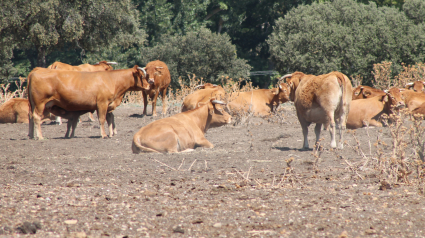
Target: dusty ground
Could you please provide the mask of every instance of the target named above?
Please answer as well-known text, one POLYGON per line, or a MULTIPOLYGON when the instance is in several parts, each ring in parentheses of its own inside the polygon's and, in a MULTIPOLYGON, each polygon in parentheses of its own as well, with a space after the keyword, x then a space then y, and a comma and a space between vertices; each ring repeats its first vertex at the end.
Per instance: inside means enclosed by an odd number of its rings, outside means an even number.
MULTIPOLYGON (((348 163, 357 163, 363 159, 349 145, 342 151, 329 151, 329 132, 323 132, 325 150, 315 168, 315 158, 310 150, 300 150, 302 143, 301 128, 290 105, 286 109, 286 123, 271 123, 259 118, 252 119, 249 125, 221 127, 209 130, 206 137, 216 146, 212 149, 197 148, 195 152, 182 154, 131 154, 131 139, 138 129, 154 120, 151 116, 141 117, 142 108, 135 106, 121 106, 115 111, 118 135, 111 139, 100 139, 99 122, 88 122, 85 114, 76 131, 76 139, 63 139, 67 125, 42 125, 45 141, 27 140, 28 124, 0 124, 0 237, 30 236, 35 237, 141 237, 145 236, 162 237, 335 237, 345 234, 350 237, 425 237, 425 200, 417 185, 410 185, 403 183, 391 183, 391 189, 380 190, 382 176, 370 166, 356 173, 349 169, 348 163), (288 165, 286 161, 294 157, 293 162, 288 165), (23 234, 37 231, 31 235, 23 234)), ((359 129, 356 134, 361 141, 363 150, 369 152, 367 130, 359 129)), ((372 144, 381 129, 369 129, 372 144)), ((385 127, 380 137, 389 143, 390 137, 385 127)), ((348 144, 355 145, 353 137, 345 133, 348 144)), ((314 140, 313 125, 309 135, 311 146, 314 140)))

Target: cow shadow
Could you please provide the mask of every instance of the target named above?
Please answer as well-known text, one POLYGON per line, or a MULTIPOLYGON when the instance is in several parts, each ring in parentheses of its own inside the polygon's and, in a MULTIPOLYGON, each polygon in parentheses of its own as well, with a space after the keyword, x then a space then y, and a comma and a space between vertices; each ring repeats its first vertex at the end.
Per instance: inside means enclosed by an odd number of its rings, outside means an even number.
POLYGON ((304 151, 313 151, 313 149, 311 148, 306 149, 304 148, 298 148, 282 147, 272 147, 272 149, 274 149, 282 151, 290 151, 292 150, 301 151, 299 152, 304 151))
POLYGON ((143 117, 147 116, 149 115, 139 114, 132 114, 128 117, 141 118, 145 118, 143 117))

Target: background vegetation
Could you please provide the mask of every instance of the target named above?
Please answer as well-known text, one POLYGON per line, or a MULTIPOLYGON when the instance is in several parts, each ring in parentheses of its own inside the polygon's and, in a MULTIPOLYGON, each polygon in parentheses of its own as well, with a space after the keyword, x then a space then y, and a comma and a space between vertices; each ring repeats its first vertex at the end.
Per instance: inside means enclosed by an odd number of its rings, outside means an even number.
POLYGON ((5 0, 0 3, 0 82, 20 76, 24 77, 36 66, 46 67, 55 61, 59 61, 75 65, 83 63, 95 63, 100 60, 117 61, 120 69, 136 65, 143 66, 151 60, 159 59, 165 61, 171 68, 174 83, 180 77, 187 81, 189 75, 195 74, 207 81, 216 82, 224 75, 236 78, 251 78, 255 86, 267 87, 275 82, 276 76, 298 70, 315 74, 338 70, 350 76, 361 75, 366 83, 372 83, 373 64, 391 61, 392 73, 397 74, 402 66, 424 61, 425 39, 425 0, 331 0, 251 0, 241 1, 219 0, 128 0, 121 1, 105 0, 5 0))

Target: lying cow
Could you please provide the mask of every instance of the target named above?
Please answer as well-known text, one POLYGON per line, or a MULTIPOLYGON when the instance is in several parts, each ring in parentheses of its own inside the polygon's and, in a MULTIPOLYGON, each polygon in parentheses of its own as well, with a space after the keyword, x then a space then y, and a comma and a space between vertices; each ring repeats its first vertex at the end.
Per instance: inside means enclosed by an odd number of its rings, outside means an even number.
POLYGON ((403 91, 402 92, 402 96, 404 100, 406 107, 407 105, 408 110, 412 112, 413 111, 420 107, 421 107, 422 104, 425 103, 425 94, 421 92, 416 92, 412 90, 405 90, 403 91))
POLYGON ((102 61, 97 63, 93 65, 89 64, 82 64, 77 66, 73 66, 68 64, 56 61, 52 65, 48 66, 48 69, 59 69, 63 70, 80 71, 94 72, 97 71, 104 71, 113 70, 113 67, 110 65, 117 65, 117 63, 115 62, 110 62, 102 61))
POLYGON ((356 129, 367 126, 371 126, 382 127, 382 123, 379 120, 382 114, 390 114, 393 108, 403 108, 405 105, 401 97, 401 93, 400 89, 396 88, 391 88, 385 95, 375 96, 376 97, 354 100, 351 103, 350 110, 348 115, 347 124, 347 129, 356 129))
POLYGON ((159 94, 162 94, 162 114, 165 115, 167 110, 167 102, 166 95, 167 89, 171 81, 170 73, 166 64, 161 61, 157 60, 148 63, 144 69, 146 70, 148 82, 150 85, 150 89, 142 91, 144 102, 144 107, 143 114, 147 116, 147 96, 149 95, 150 99, 152 99, 152 116, 157 116, 156 107, 157 99, 159 94))
POLYGON ((382 90, 374 88, 369 86, 360 85, 353 89, 352 101, 353 100, 362 99, 375 97, 378 96, 383 96, 387 94, 382 90))
MULTIPOLYGON (((93 65, 88 64, 84 64, 76 66, 74 66, 56 61, 51 65, 47 68, 50 69, 59 69, 63 70, 80 71, 94 72, 97 71, 104 71, 113 70, 113 67, 110 65, 117 65, 117 63, 115 62, 110 62, 102 61, 97 63, 93 65)), ((89 113, 89 120, 93 122, 95 120, 92 113, 89 113)), ((61 124, 62 124, 60 116, 56 118, 56 123, 61 124)))
POLYGON ((412 82, 405 85, 405 88, 408 89, 412 90, 416 92, 423 92, 424 86, 425 86, 425 82, 423 81, 414 81, 416 82, 412 82))
POLYGON ((136 65, 132 68, 119 70, 92 72, 86 72, 59 70, 55 70, 40 68, 34 69, 29 75, 28 96, 30 103, 30 118, 29 137, 34 139, 34 124, 36 127, 36 137, 43 140, 40 124, 45 109, 50 110, 54 105, 66 111, 92 111, 97 110, 100 126, 102 139, 107 137, 104 127, 105 120, 107 121, 109 129, 109 136, 112 137, 117 132, 113 130, 113 116, 112 112, 121 102, 124 95, 127 91, 136 91, 145 90, 149 88, 145 75, 142 69, 136 65))
POLYGON ((225 94, 225 93, 224 89, 220 86, 209 83, 205 83, 207 84, 200 85, 195 88, 200 88, 200 90, 198 90, 186 96, 183 101, 182 106, 182 112, 188 111, 196 108, 199 102, 206 102, 210 100, 210 98, 224 98, 225 94))
POLYGON ((133 153, 147 152, 166 153, 186 152, 191 151, 197 147, 213 148, 214 146, 203 136, 212 125, 219 126, 231 123, 231 116, 222 109, 223 102, 210 99, 210 101, 203 103, 198 103, 201 105, 198 108, 177 114, 170 117, 155 121, 140 129, 133 137, 132 149, 133 153))
MULTIPOLYGON (((29 103, 28 99, 20 98, 12 98, 0 106, 0 123, 29 123, 29 103)), ((47 120, 53 120, 55 119, 55 115, 53 115, 47 111, 45 111, 43 117, 44 118, 43 122, 47 120)))
POLYGON ((261 89, 253 90, 249 92, 244 92, 236 93, 235 98, 231 98, 228 106, 234 115, 239 112, 246 112, 250 110, 256 115, 265 116, 270 115, 271 112, 281 104, 286 102, 290 100, 290 94, 291 88, 285 83, 280 83, 278 88, 270 89, 261 89))
POLYGON ((301 72, 297 72, 283 76, 282 79, 287 78, 287 82, 291 89, 291 98, 294 102, 299 120, 302 128, 304 139, 303 148, 309 148, 307 134, 308 136, 308 126, 312 123, 316 123, 315 131, 316 137, 316 143, 319 142, 322 123, 326 128, 330 125, 331 143, 331 147, 336 148, 335 132, 338 127, 340 131, 340 142, 339 147, 343 149, 343 134, 342 130, 346 130, 346 123, 352 97, 352 87, 349 78, 345 75, 339 72, 332 72, 328 74, 317 76, 311 75, 307 75, 301 72))

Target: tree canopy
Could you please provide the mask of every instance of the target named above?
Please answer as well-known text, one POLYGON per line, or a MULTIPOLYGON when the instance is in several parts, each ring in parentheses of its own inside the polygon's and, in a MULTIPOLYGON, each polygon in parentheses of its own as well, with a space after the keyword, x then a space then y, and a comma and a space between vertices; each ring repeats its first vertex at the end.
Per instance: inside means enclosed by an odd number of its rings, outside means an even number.
POLYGON ((392 61, 394 67, 400 66, 401 63, 412 64, 423 61, 425 54, 424 42, 425 36, 425 30, 423 25, 416 25, 402 12, 395 8, 385 7, 378 7, 373 2, 367 5, 350 0, 337 0, 333 1, 300 6, 290 11, 285 17, 278 20, 275 28, 268 41, 272 60, 276 63, 276 68, 283 73, 298 71, 315 74, 323 74, 334 70, 338 70, 350 75, 362 74, 366 80, 371 80, 371 73, 374 63, 385 61, 392 61))

